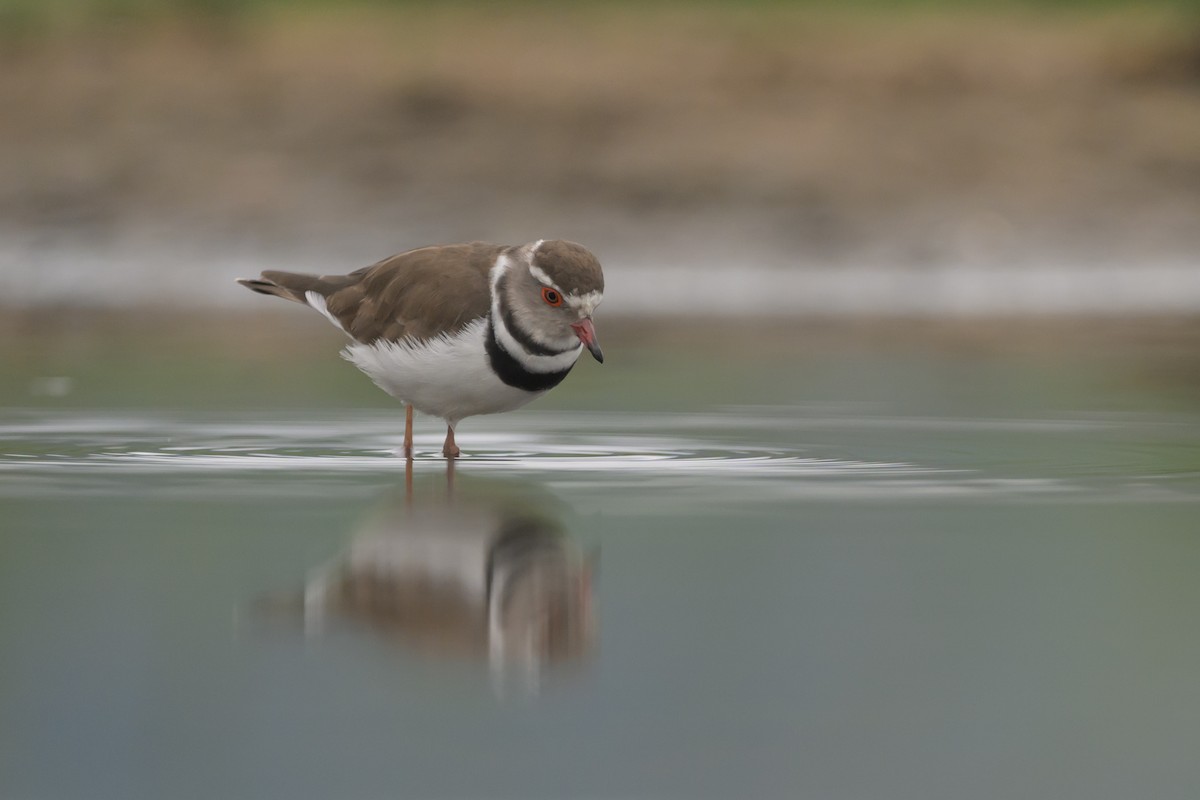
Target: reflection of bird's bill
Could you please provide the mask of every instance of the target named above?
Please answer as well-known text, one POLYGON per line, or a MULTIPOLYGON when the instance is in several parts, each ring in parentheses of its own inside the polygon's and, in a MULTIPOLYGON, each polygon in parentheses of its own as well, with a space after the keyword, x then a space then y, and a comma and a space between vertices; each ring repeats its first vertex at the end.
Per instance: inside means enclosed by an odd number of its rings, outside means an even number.
POLYGON ((412 490, 394 494, 357 530, 342 557, 314 577, 306 588, 306 619, 318 622, 327 612, 362 621, 401 639, 420 652, 437 656, 462 656, 485 660, 501 671, 513 667, 535 675, 544 664, 579 660, 591 650, 593 640, 592 561, 564 531, 557 501, 537 485, 474 478, 460 481, 450 493, 432 475, 428 481, 417 481, 412 490))

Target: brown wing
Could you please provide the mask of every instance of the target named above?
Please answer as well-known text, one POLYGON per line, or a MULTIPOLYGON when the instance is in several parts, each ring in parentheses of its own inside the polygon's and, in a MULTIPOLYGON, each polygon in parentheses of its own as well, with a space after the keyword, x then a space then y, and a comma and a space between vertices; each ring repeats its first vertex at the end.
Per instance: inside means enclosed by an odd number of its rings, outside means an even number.
POLYGON ((311 290, 325 298, 327 311, 351 337, 360 342, 369 343, 377 340, 428 339, 445 332, 453 333, 488 313, 490 302, 488 272, 505 247, 486 243, 421 248, 392 256, 373 265, 342 276, 315 276, 265 270, 260 281, 243 281, 244 285, 260 293, 274 294, 305 303, 305 294, 311 290))

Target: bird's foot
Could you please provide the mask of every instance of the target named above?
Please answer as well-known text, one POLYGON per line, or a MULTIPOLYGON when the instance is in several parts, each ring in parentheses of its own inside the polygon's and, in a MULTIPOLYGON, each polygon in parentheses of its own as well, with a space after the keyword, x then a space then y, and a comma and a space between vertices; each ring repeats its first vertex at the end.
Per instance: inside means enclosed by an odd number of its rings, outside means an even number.
POLYGON ((445 441, 443 447, 443 456, 449 459, 457 458, 461 452, 455 442, 453 427, 448 427, 445 441))

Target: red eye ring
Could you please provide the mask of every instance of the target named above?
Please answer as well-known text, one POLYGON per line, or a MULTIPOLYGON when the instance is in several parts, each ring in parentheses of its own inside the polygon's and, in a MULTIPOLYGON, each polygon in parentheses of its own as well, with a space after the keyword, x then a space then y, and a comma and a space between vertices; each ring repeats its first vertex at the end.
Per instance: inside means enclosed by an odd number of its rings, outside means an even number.
POLYGON ((563 299, 561 295, 557 290, 547 287, 542 289, 542 298, 547 304, 554 307, 558 307, 562 305, 563 299))

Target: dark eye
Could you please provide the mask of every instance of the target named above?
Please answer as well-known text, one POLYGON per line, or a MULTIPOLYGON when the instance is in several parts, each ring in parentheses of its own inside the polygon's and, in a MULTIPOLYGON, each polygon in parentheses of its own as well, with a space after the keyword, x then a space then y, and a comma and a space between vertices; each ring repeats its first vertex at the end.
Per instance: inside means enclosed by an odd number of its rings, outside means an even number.
POLYGON ((559 292, 551 288, 542 288, 542 296, 545 302, 550 305, 556 307, 561 306, 562 302, 562 297, 559 292))

